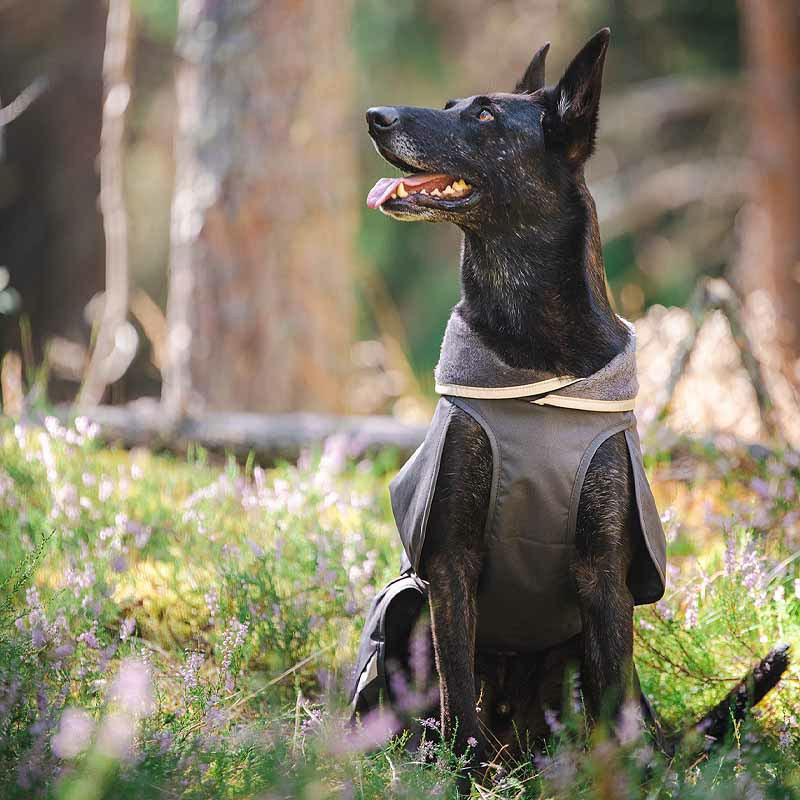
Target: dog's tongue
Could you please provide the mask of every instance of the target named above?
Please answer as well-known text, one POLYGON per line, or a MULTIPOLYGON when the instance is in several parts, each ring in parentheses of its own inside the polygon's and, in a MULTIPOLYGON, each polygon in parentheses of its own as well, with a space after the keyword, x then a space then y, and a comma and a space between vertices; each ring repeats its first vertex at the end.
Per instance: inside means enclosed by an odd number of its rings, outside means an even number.
POLYGON ((401 178, 380 178, 373 187, 368 194, 366 202, 367 206, 372 209, 377 209, 384 203, 397 188, 403 179, 401 178))
POLYGON ((437 182, 444 178, 449 178, 449 176, 438 174, 423 173, 406 177, 392 178, 380 178, 368 194, 366 203, 369 208, 376 209, 380 207, 396 190, 402 182, 406 187, 415 187, 436 181, 437 182))

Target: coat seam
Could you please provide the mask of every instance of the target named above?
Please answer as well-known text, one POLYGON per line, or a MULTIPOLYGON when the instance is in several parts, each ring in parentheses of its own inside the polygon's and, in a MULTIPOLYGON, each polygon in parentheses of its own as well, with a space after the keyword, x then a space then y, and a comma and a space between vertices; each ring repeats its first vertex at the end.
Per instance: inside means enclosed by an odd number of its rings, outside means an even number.
POLYGON ((427 528, 428 524, 437 481, 440 470, 441 461, 445 438, 450 424, 453 411, 452 403, 448 409, 445 421, 436 443, 436 453, 434 473, 428 485, 423 516, 420 527, 419 545, 415 548, 414 560, 413 565, 415 573, 418 573, 419 564, 427 535, 427 528))

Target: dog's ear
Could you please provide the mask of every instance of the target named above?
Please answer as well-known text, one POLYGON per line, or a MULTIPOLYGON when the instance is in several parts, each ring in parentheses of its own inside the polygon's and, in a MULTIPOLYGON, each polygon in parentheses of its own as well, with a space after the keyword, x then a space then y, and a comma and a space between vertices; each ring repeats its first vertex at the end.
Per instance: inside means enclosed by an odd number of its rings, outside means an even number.
POLYGON ((550 42, 546 42, 534 55, 524 74, 515 87, 514 94, 532 94, 542 89, 545 85, 545 65, 546 57, 550 48, 550 42))
POLYGON ((610 28, 603 28, 592 37, 569 65, 560 81, 554 88, 551 95, 552 107, 544 119, 545 133, 551 143, 561 147, 569 160, 576 164, 582 164, 593 153, 597 126, 603 68, 610 36, 610 28))

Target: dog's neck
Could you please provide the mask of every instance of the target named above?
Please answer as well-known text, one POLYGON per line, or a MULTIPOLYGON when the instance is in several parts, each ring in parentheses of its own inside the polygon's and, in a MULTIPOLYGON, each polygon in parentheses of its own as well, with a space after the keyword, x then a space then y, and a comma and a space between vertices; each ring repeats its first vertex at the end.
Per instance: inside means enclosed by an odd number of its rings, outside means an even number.
POLYGON ((577 196, 572 198, 571 211, 537 223, 522 222, 512 228, 465 231, 461 263, 462 296, 461 313, 485 344, 510 366, 557 374, 585 376, 596 372, 624 348, 630 334, 611 308, 607 293, 598 224, 593 201, 582 181, 577 196))

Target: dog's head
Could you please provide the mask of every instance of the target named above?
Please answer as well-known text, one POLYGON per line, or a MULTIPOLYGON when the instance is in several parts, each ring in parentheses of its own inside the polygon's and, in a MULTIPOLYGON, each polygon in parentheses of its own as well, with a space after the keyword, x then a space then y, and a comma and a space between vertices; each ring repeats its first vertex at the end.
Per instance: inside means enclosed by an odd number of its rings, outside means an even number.
POLYGON ((554 87, 545 87, 544 70, 549 43, 539 49, 513 93, 492 93, 448 101, 442 110, 412 107, 377 107, 367 110, 368 130, 380 155, 407 174, 406 178, 382 178, 369 193, 367 204, 401 220, 449 221, 471 230, 497 223, 505 225, 516 220, 531 221, 560 210, 559 200, 581 177, 584 162, 593 152, 603 68, 610 32, 605 28, 593 36, 568 67, 560 81, 554 87))

